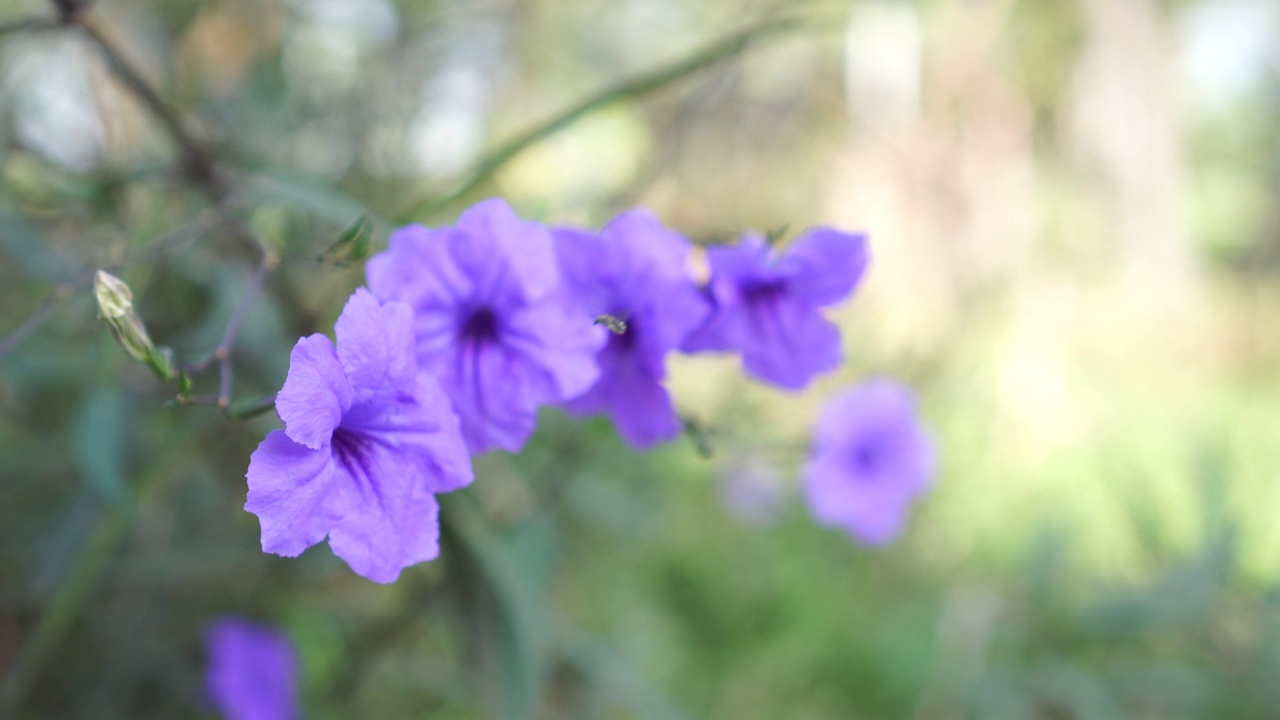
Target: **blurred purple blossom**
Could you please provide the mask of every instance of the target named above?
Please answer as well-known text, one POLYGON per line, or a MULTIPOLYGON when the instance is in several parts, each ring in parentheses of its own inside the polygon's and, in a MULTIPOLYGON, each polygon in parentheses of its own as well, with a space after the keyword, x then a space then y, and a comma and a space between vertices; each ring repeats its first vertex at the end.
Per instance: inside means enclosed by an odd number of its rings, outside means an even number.
POLYGON ((882 379, 869 382, 832 398, 820 418, 811 455, 805 469, 805 495, 812 513, 821 524, 843 528, 857 541, 873 545, 885 544, 900 534, 912 502, 931 486, 934 472, 934 455, 931 441, 918 423, 910 391, 894 382, 882 379))
POLYGON ((808 231, 779 255, 758 235, 746 235, 736 247, 711 247, 707 252, 711 275, 706 291, 715 309, 708 322, 684 343, 685 351, 737 351, 742 354, 744 369, 753 376, 789 390, 802 390, 816 375, 835 369, 842 359, 839 330, 822 316, 820 309, 843 300, 857 288, 868 262, 867 236, 818 227, 808 231))
POLYGON ((665 357, 705 320, 709 307, 684 267, 690 247, 685 238, 663 227, 652 215, 640 209, 621 214, 598 233, 572 229, 556 229, 555 242, 564 283, 580 310, 583 323, 604 315, 616 319, 614 330, 598 354, 600 379, 584 394, 567 402, 566 409, 574 415, 609 414, 621 436, 634 448, 643 449, 678 436, 681 425, 662 380, 665 376, 665 357))
POLYGON ((415 224, 392 232, 388 250, 370 259, 367 266, 368 285, 380 298, 405 302, 412 306, 417 357, 421 368, 437 377, 460 417, 468 448, 475 454, 495 448, 518 452, 533 432, 538 407, 562 402, 587 390, 600 375, 594 356, 604 342, 604 329, 583 320, 573 308, 561 286, 551 233, 545 227, 519 219, 504 201, 491 198, 464 212, 454 227, 430 229, 415 224))
POLYGON ((458 489, 473 481, 470 459, 460 433, 459 423, 440 387, 428 375, 418 373, 412 351, 411 308, 398 302, 381 305, 367 290, 359 289, 351 296, 336 324, 337 346, 320 333, 301 339, 292 351, 288 376, 275 404, 286 428, 270 432, 252 455, 247 473, 249 492, 245 509, 260 517, 263 550, 292 558, 327 537, 334 553, 346 561, 356 573, 380 583, 394 582, 403 568, 438 556, 438 507, 434 494, 458 489))
POLYGON ((242 618, 224 617, 211 624, 204 633, 207 661, 205 688, 209 699, 227 720, 295 720, 298 716, 297 686, 298 682, 298 659, 293 645, 285 634, 242 618))
POLYGON ((775 464, 760 454, 748 453, 729 462, 720 478, 720 489, 722 501, 730 513, 747 523, 754 525, 769 525, 777 520, 783 508, 784 492, 783 479, 775 464))

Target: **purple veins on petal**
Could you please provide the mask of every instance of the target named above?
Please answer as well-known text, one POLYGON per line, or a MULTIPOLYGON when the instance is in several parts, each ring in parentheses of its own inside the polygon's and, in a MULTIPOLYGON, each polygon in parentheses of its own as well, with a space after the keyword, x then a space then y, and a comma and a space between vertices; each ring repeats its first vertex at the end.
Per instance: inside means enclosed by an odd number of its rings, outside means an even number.
POLYGON ((319 334, 303 339, 293 353, 283 395, 291 391, 289 411, 280 413, 287 428, 271 432, 253 453, 246 476, 250 487, 245 508, 260 518, 263 551, 292 557, 328 537, 331 549, 357 573, 377 582, 393 582, 403 568, 438 556, 438 507, 434 495, 467 486, 474 477, 457 418, 437 382, 417 371, 410 341, 410 308, 399 303, 381 304, 363 288, 352 295, 337 323, 338 347, 319 334), (291 432, 300 421, 315 447, 300 443, 291 432), (341 398, 320 391, 330 387, 346 388, 341 398), (309 412, 306 402, 316 402, 325 413, 309 412))
POLYGON ((577 396, 593 384, 600 373, 594 356, 604 341, 605 330, 580 320, 563 288, 550 232, 540 225, 522 220, 501 200, 490 199, 468 209, 453 227, 430 229, 419 226, 404 227, 392 232, 388 250, 370 259, 366 267, 370 289, 381 299, 405 302, 412 308, 415 352, 420 369, 437 377, 460 419, 465 442, 474 454, 492 449, 519 450, 533 432, 538 408, 577 396))
POLYGON ((805 497, 812 514, 821 524, 843 528, 857 541, 873 545, 887 543, 900 534, 912 503, 931 486, 934 472, 934 455, 931 441, 918 422, 909 390, 889 380, 874 380, 839 395, 830 401, 820 418, 808 463, 805 467, 805 497))
POLYGON ((585 393, 569 401, 565 407, 572 414, 608 414, 622 438, 638 450, 679 435, 680 423, 662 380, 665 376, 665 355, 674 350, 703 322, 709 311, 708 304, 684 269, 689 249, 688 240, 662 226, 648 212, 633 210, 620 215, 597 234, 571 228, 554 231, 563 280, 579 308, 580 322, 594 322, 603 315, 621 320, 597 355, 601 376, 585 393))
POLYGON ((298 716, 298 660, 296 652, 288 637, 281 632, 242 618, 224 617, 210 624, 205 633, 206 666, 205 688, 208 698, 227 720, 295 720, 298 716))
POLYGON ((711 247, 707 254, 712 275, 704 291, 714 309, 707 321, 682 344, 685 351, 736 351, 742 354, 744 369, 751 375, 789 390, 803 389, 813 378, 838 366, 843 356, 838 329, 821 315, 821 309, 845 299, 858 287, 868 262, 866 235, 845 233, 829 228, 813 228, 780 254, 770 249, 761 236, 745 236, 735 247, 711 247))

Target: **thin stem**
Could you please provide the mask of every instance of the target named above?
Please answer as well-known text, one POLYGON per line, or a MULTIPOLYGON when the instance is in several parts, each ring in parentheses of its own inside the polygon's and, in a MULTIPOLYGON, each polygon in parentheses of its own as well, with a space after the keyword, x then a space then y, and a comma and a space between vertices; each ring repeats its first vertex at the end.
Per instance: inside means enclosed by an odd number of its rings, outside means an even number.
POLYGON ((638 97, 651 93, 702 69, 739 54, 754 43, 768 36, 797 27, 800 23, 793 18, 766 21, 723 38, 675 62, 601 90, 505 143, 482 160, 473 174, 457 189, 440 198, 427 198, 413 201, 400 216, 407 220, 424 217, 445 208, 467 195, 487 180, 509 162, 533 145, 567 127, 596 110, 624 99, 638 97))
POLYGON ((219 391, 215 404, 225 411, 231 407, 230 395, 233 378, 231 363, 231 353, 242 326, 268 278, 278 265, 279 259, 275 254, 270 252, 264 254, 241 299, 224 329, 223 334, 218 344, 210 354, 183 369, 188 374, 195 374, 201 372, 216 362, 219 366, 219 391))

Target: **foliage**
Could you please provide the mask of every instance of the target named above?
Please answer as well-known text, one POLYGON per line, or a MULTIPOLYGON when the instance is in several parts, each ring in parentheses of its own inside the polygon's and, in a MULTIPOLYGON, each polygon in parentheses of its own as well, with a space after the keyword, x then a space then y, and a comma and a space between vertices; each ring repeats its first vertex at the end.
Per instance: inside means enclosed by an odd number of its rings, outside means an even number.
MULTIPOLYGON (((204 628, 228 612, 281 626, 300 649, 306 717, 973 718, 1271 717, 1280 662, 1274 539, 1278 362, 1275 268, 1273 79, 1207 110, 1160 105, 1136 142, 1123 98, 1088 84, 1090 57, 1129 80, 1173 61, 1144 54, 1143 37, 1169 41, 1209 3, 808 3, 374 2, 12 2, 2 2, 0 198, 0 714, 21 717, 203 717, 204 628), (268 411, 296 338, 328 328, 395 222, 451 222, 463 201, 499 193, 538 220, 594 223, 642 201, 702 242, 854 212, 871 233, 870 296, 839 312, 849 367, 800 396, 744 385, 736 366, 691 360, 673 371, 687 436, 647 454, 632 453, 603 419, 576 423, 549 409, 524 453, 478 457, 475 486, 443 499, 443 554, 387 587, 367 583, 321 547, 291 561, 261 553, 256 519, 243 511, 247 457, 277 421, 268 411), (874 371, 904 377, 917 387, 943 463, 938 491, 904 538, 885 549, 861 549, 801 512, 794 488, 818 404, 841 384, 874 371), (924 81, 908 122, 840 97, 840 75, 859 62, 838 31, 905 8, 916 18, 924 81), (188 372, 164 381, 120 351, 91 298, 96 269, 127 281, 146 331, 188 372), (1152 172, 1165 138, 1189 199, 1175 225, 1143 225, 1143 218, 1176 216, 1152 172), (758 513, 734 510, 745 467, 767 476, 758 513), (1172 226, 1181 240, 1146 242, 1172 226)), ((883 56, 884 104, 908 97, 883 56)))

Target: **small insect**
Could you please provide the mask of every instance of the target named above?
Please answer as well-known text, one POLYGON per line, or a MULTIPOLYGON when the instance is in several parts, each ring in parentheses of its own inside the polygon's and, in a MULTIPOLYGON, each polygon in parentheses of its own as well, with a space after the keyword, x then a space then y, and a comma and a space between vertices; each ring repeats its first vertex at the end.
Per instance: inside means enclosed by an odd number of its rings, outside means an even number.
POLYGON ((605 327, 614 334, 621 335, 626 333, 628 328, 626 320, 620 317, 608 314, 602 314, 595 317, 594 322, 595 325, 600 325, 605 327))

